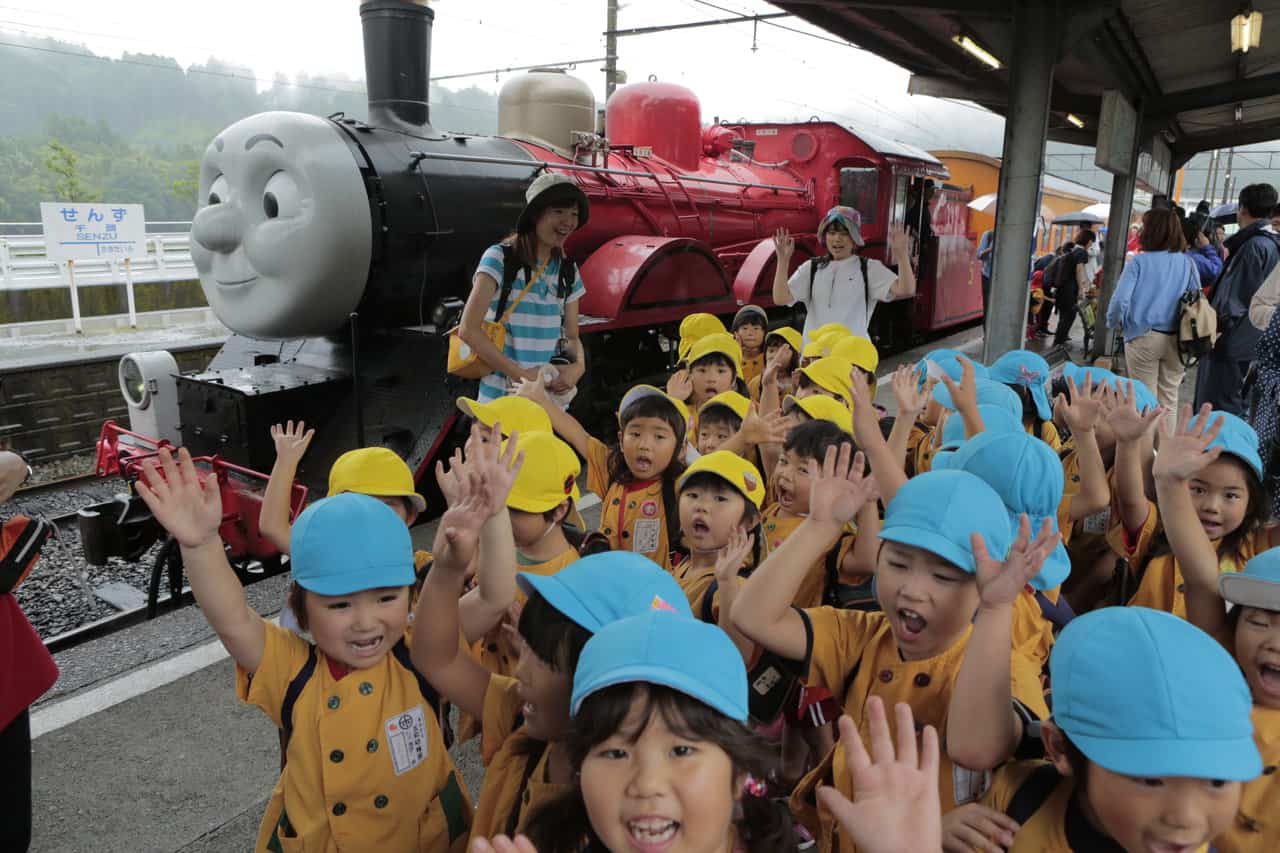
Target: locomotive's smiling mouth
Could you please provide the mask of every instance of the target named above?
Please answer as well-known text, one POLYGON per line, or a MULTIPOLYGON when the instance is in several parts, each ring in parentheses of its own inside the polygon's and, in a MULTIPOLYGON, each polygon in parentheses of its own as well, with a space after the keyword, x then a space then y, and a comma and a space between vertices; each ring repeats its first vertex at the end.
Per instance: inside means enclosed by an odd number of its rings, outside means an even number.
POLYGON ((219 286, 229 288, 239 287, 253 282, 257 280, 259 276, 255 275, 244 279, 227 281, 216 279, 215 280, 219 286))

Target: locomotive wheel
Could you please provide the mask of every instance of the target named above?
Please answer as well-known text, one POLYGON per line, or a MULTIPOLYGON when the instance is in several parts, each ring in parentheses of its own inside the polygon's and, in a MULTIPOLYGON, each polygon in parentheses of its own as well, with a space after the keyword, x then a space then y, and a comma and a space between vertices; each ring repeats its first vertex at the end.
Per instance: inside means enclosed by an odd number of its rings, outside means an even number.
POLYGON ((147 619, 155 618, 158 612, 160 587, 162 579, 167 576, 170 594, 170 606, 175 609, 182 605, 182 596, 183 563, 179 543, 172 537, 167 537, 156 556, 152 569, 148 591, 147 606, 147 619))

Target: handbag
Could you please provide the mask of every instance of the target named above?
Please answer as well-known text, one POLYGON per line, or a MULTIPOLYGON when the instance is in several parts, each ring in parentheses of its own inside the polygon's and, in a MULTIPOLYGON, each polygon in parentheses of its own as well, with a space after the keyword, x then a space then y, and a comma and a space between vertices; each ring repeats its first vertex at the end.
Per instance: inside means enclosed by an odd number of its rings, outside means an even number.
POLYGON ((1183 366, 1190 367, 1211 352, 1219 336, 1219 319, 1215 310, 1200 288, 1198 274, 1193 266, 1190 286, 1183 292, 1178 301, 1176 329, 1179 357, 1183 366))
MULTIPOLYGON (((466 379, 480 379, 492 372, 494 368, 483 361, 475 351, 463 341, 459 332, 461 326, 456 326, 448 331, 449 343, 447 361, 447 370, 450 374, 466 379)), ((546 265, 542 263, 534 273, 530 274, 524 287, 504 312, 501 306, 510 291, 504 288, 498 307, 501 317, 496 321, 482 321, 482 331, 499 352, 503 351, 506 335, 506 325, 510 317, 536 281, 541 278, 546 265)))

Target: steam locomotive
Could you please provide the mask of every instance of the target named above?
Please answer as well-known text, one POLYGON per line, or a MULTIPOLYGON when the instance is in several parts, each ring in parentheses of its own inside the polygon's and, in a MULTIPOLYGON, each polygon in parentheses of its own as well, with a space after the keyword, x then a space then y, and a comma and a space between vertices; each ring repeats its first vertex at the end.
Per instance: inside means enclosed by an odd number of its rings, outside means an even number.
MULTIPOLYGON (((912 302, 879 306, 876 330, 883 344, 902 344, 914 331, 938 329, 977 318, 982 311, 963 190, 946 185, 946 166, 921 150, 824 121, 702 126, 699 100, 682 86, 652 81, 623 86, 607 101, 600 133, 594 99, 587 84, 557 70, 536 71, 509 81, 500 94, 499 135, 490 137, 437 131, 429 124, 428 89, 433 9, 411 0, 365 0, 361 5, 368 97, 367 119, 270 111, 242 119, 215 136, 203 155, 190 248, 210 307, 233 333, 204 372, 174 375, 176 415, 151 436, 108 424, 99 445, 99 471, 138 476, 138 462, 163 442, 221 464, 225 500, 240 505, 239 541, 262 552, 252 502, 262 485, 247 473, 269 471, 274 458, 269 425, 302 418, 318 430, 299 478, 315 490, 338 454, 356 445, 387 445, 406 458, 430 502, 435 485, 424 475, 456 436, 454 398, 475 389, 444 374, 446 330, 456 323, 480 254, 515 224, 528 183, 544 169, 562 172, 578 182, 593 205, 589 223, 572 235, 565 249, 577 260, 587 289, 579 309, 589 377, 576 405, 609 404, 628 385, 666 369, 678 322, 691 311, 730 315, 747 302, 769 306, 775 259, 770 236, 781 226, 800 236, 793 265, 820 251, 813 234, 821 214, 835 203, 851 204, 862 212, 866 252, 887 262, 920 265, 919 297, 912 302), (921 235, 917 258, 889 258, 888 226, 907 220, 910 193, 922 194, 925 181, 937 184, 930 207, 932 235, 921 235)), ((128 358, 121 366, 140 399, 159 386, 128 358)))

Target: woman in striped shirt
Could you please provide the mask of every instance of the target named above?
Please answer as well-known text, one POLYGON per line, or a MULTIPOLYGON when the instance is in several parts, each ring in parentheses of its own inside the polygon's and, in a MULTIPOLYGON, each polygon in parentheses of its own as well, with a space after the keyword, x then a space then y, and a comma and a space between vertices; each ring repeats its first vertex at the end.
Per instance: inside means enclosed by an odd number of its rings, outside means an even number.
POLYGON ((585 194, 571 178, 547 171, 534 180, 526 193, 526 203, 513 234, 485 251, 473 278, 473 286, 462 315, 460 334, 464 342, 493 370, 480 382, 479 399, 482 403, 507 395, 520 379, 537 380, 540 370, 558 354, 571 360, 558 366, 558 378, 548 385, 554 395, 571 391, 585 372, 578 329, 578 301, 586 292, 580 273, 574 267, 572 278, 561 274, 561 264, 571 263, 563 251, 565 240, 588 220, 589 207, 585 194), (483 322, 498 322, 508 310, 505 342, 501 351, 484 335, 483 322), (519 263, 502 312, 499 307, 506 263, 519 263))

